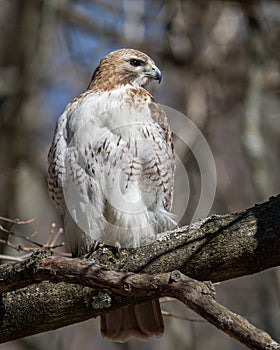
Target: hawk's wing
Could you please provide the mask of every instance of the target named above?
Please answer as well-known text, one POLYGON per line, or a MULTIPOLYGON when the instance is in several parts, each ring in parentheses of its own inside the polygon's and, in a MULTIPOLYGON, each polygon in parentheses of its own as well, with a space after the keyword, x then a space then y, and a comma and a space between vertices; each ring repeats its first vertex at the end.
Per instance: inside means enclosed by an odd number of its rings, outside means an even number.
POLYGON ((173 199, 174 187, 175 165, 175 157, 174 146, 172 138, 172 133, 169 124, 167 116, 163 108, 152 97, 150 102, 149 107, 152 119, 159 124, 160 131, 159 132, 162 138, 159 142, 161 142, 162 150, 159 146, 160 158, 160 165, 163 170, 161 174, 162 181, 162 185, 164 189, 165 197, 165 201, 164 205, 167 211, 171 211, 173 199))
POLYGON ((51 147, 48 154, 48 185, 49 193, 58 211, 63 216, 65 212, 65 206, 63 190, 63 180, 65 176, 65 153, 67 146, 66 130, 67 116, 67 107, 64 113, 60 117, 57 122, 55 130, 54 136, 51 147))
POLYGON ((60 214, 65 215, 70 213, 73 219, 83 232, 89 233, 96 228, 93 226, 98 224, 98 220, 102 215, 102 210, 104 203, 102 184, 103 160, 98 151, 104 141, 104 135, 108 134, 108 130, 100 125, 96 119, 94 113, 94 104, 85 104, 88 109, 84 110, 84 105, 80 103, 87 95, 86 93, 68 105, 65 111, 58 120, 52 145, 48 158, 49 167, 48 172, 48 183, 50 195, 56 206, 60 214))

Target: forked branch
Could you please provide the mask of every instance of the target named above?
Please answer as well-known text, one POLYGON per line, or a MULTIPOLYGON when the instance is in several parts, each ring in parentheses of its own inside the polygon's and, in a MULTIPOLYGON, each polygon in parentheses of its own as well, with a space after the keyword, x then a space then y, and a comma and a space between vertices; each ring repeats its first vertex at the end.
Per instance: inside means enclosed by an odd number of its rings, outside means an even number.
POLYGON ((220 281, 257 272, 278 265, 280 261, 280 236, 279 232, 280 222, 280 196, 242 212, 220 216, 213 216, 195 224, 162 234, 157 241, 148 246, 137 249, 122 249, 120 258, 116 258, 112 252, 107 248, 94 253, 90 260, 84 260, 50 256, 43 252, 35 254, 25 262, 0 266, 0 292, 2 292, 0 336, 1 342, 61 327, 97 316, 105 312, 124 305, 133 304, 155 297, 168 296, 176 298, 217 327, 252 349, 280 349, 280 345, 271 339, 269 335, 250 324, 242 317, 233 313, 215 301, 212 284, 196 281, 201 280, 220 281), (187 275, 197 280, 191 279, 187 275))

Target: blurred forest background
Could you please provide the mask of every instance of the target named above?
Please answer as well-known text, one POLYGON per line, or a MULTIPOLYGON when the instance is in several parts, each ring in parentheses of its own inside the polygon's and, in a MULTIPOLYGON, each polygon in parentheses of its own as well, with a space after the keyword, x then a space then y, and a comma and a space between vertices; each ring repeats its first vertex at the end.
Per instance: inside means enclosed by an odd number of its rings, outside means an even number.
MULTIPOLYGON (((217 190, 211 213, 219 214, 241 210, 280 192, 280 60, 280 1, 252 1, 114 0, 0 0, 0 216, 24 219, 36 217, 35 223, 21 227, 21 234, 29 234, 39 228, 38 242, 45 242, 52 222, 62 224, 48 196, 46 183, 47 155, 57 118, 71 99, 85 90, 100 59, 115 48, 130 47, 142 50, 151 56, 162 70, 164 80, 160 86, 153 84, 152 91, 157 100, 187 115, 203 133, 214 156, 217 174, 217 190)), ((114 344, 101 339, 98 319, 1 345, 0 350, 87 349, 95 350, 108 349, 214 350, 218 349, 239 350, 246 348, 205 322, 165 317, 166 331, 162 337, 145 343, 133 339, 126 344, 114 344)), ((280 268, 226 282, 217 285, 217 296, 220 302, 249 319, 254 325, 267 331, 276 340, 280 341, 280 268)), ((176 139, 177 156, 183 161, 188 178, 189 200, 179 194, 184 193, 184 175, 177 174, 174 212, 184 208, 181 224, 189 224, 200 193, 201 179, 197 163, 191 152, 176 139)), ((163 310, 192 319, 199 318, 177 302, 162 303, 163 310)), ((8 253, 5 244, 1 252, 8 253)))

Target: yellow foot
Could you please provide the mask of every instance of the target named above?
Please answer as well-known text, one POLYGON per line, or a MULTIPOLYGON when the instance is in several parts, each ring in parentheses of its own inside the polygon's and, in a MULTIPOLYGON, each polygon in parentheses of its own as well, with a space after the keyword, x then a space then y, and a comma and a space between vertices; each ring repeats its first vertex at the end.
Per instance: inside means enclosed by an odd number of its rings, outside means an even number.
POLYGON ((92 250, 92 252, 93 252, 104 247, 105 245, 103 241, 98 239, 99 240, 95 240, 92 250))
POLYGON ((91 257, 90 256, 90 255, 99 249, 101 249, 105 246, 103 241, 101 240, 95 240, 93 245, 90 250, 85 256, 85 258, 91 257))
POLYGON ((116 241, 114 246, 115 248, 115 255, 118 259, 120 257, 121 245, 119 241, 116 241))

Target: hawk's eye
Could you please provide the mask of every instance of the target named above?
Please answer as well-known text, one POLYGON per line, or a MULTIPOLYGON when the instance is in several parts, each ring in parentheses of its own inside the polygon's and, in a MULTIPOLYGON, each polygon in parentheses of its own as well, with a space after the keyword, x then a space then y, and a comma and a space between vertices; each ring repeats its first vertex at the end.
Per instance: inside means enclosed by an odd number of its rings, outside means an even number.
POLYGON ((138 59, 132 59, 129 61, 130 65, 132 65, 134 67, 142 66, 144 63, 144 62, 138 59))

